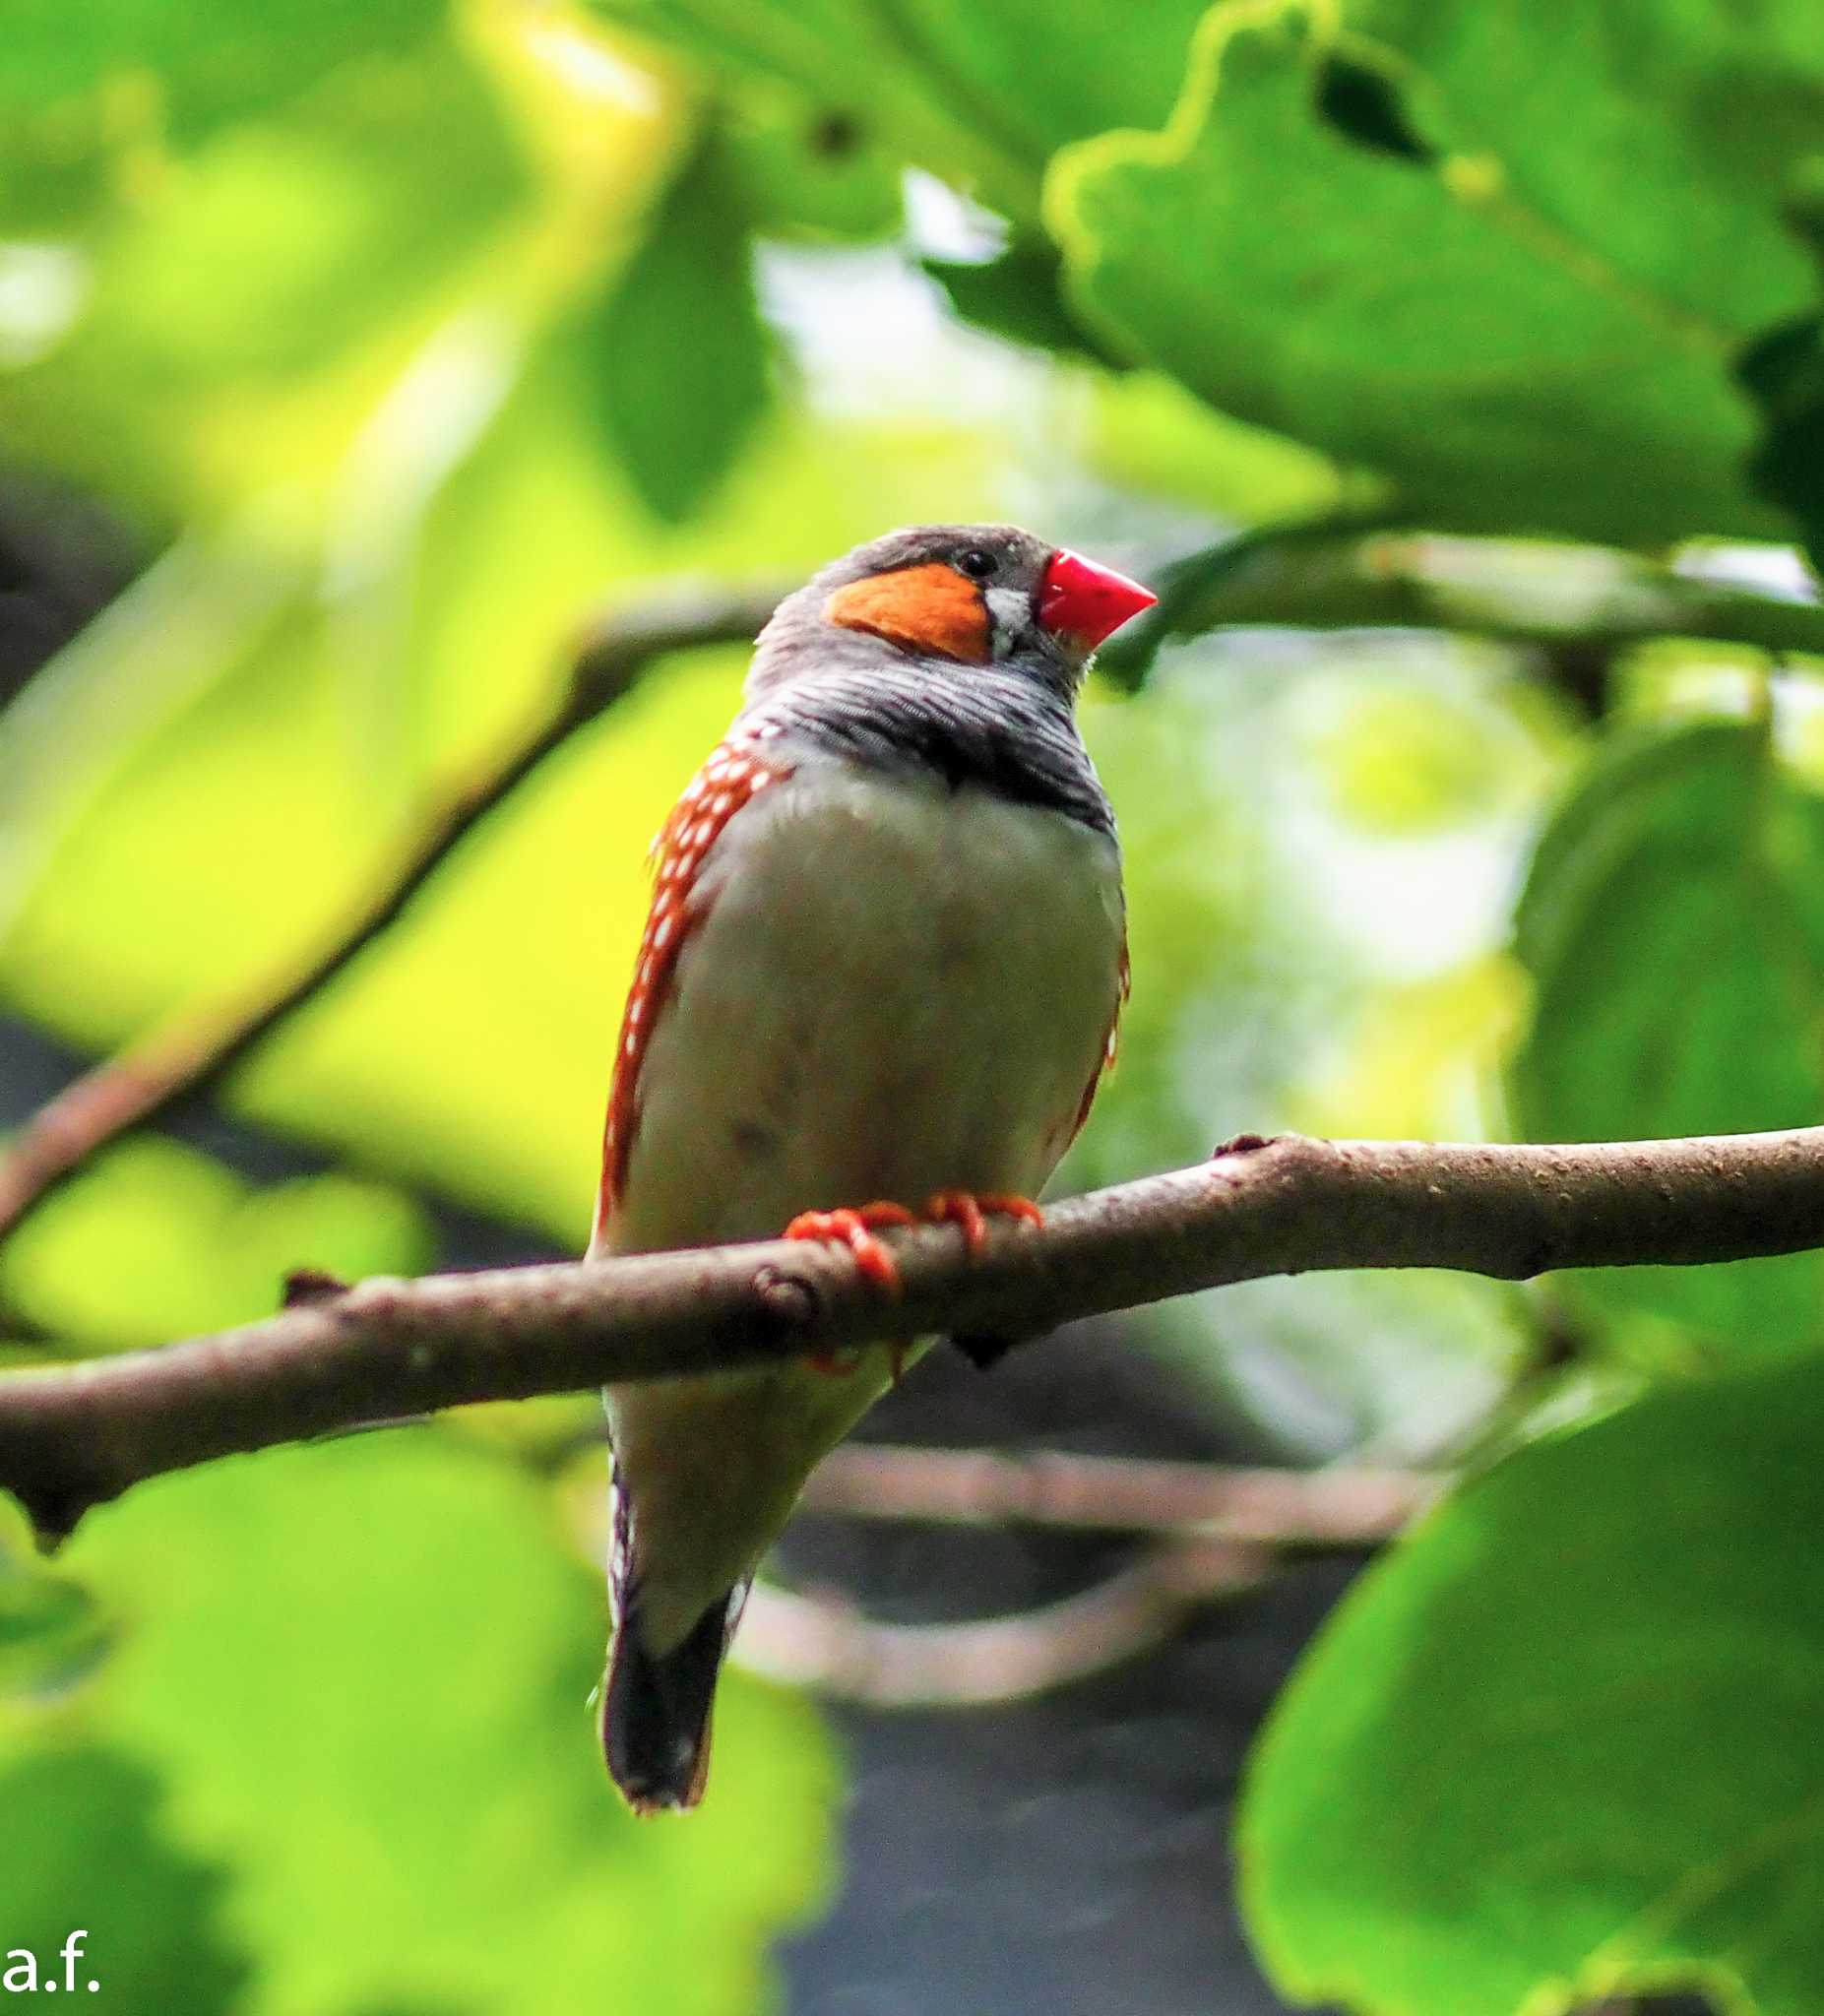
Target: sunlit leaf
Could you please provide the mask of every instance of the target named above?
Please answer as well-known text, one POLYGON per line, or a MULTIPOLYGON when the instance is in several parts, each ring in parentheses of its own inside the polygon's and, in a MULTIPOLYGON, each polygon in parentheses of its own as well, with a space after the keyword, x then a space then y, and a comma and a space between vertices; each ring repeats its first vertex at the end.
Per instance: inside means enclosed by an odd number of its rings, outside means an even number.
POLYGON ((0 55, 0 97, 37 106, 86 93, 111 78, 139 76, 155 80, 163 119, 183 139, 247 114, 269 110, 351 58, 400 53, 419 42, 445 16, 440 0, 276 0, 251 17, 231 0, 210 0, 175 11, 155 0, 101 0, 73 14, 53 0, 12 0, 0 55))
POLYGON ((1808 150, 1824 75, 1804 8, 1627 7, 1628 34, 1607 0, 1579 0, 1574 17, 1514 6, 1435 8, 1383 0, 1352 13, 1347 53, 1355 82, 1376 81, 1378 127, 1337 83, 1321 17, 1276 6, 1213 8, 1184 95, 1162 133, 1101 136, 1062 156, 1051 176, 1046 214, 1068 252, 1079 306, 1121 342, 1227 410, 1387 474, 1414 510, 1470 526, 1577 532, 1633 540, 1700 532, 1752 533, 1777 527, 1745 478, 1755 420, 1733 371, 1737 346, 1809 303, 1814 283, 1779 213, 1784 174, 1808 150), (1728 71, 1731 104, 1754 103, 1754 117, 1713 118, 1706 81, 1728 71), (1619 101, 1628 103, 1625 173, 1612 163, 1619 101))
POLYGON ((337 1175, 297 1179, 257 1193, 207 1158, 163 1140, 124 1142, 0 1246, 0 1287, 11 1306, 51 1334, 104 1349, 143 1345, 256 1320, 279 1307, 285 1276, 296 1269, 317 1269, 345 1279, 422 1271, 433 1257, 428 1228, 419 1209, 398 1191, 337 1175))
POLYGON ((132 583, 104 613, 73 639, 7 709, 0 743, 0 943, 62 844, 146 750, 183 722, 201 698, 269 657, 283 658, 283 640, 295 629, 303 591, 299 559, 277 549, 255 523, 241 522, 181 540, 132 583))
POLYGON ((173 510, 234 505, 277 477, 299 477, 301 449, 332 466, 362 410, 345 395, 340 429, 317 407, 311 432, 299 434, 289 408, 344 372, 361 376, 369 347, 401 344, 401 319, 434 301, 528 194, 525 166, 490 90, 451 44, 432 43, 412 62, 340 72, 302 103, 277 108, 278 116, 217 133, 179 172, 157 179, 153 195, 70 249, 84 278, 79 314, 64 339, 0 378, 0 418, 11 455, 61 471, 155 524, 173 510))
POLYGON ((902 220, 901 175, 897 157, 873 129, 864 106, 850 111, 832 110, 798 93, 756 85, 726 114, 722 139, 728 187, 758 234, 769 237, 805 237, 840 241, 877 238, 891 234, 902 220))
MULTIPOLYGON (((500 1462, 416 1431, 267 1456, 164 1480, 94 1516, 68 1555, 122 1620, 117 1646, 86 1705, 95 1727, 171 1776, 171 1812, 186 1839, 235 1868, 229 1922, 262 1967, 256 2016, 300 2016, 329 2007, 447 2006, 542 2016, 585 2000, 698 2016, 748 2016, 762 1982, 766 1939, 820 1893, 830 1765, 807 1708, 739 1678, 723 1688, 711 1794, 687 1827, 652 1828, 621 1808, 601 1770, 588 1698, 600 1670, 604 1602, 598 1576, 567 1556, 541 1489, 500 1462)), ((36 1810, 8 1803, 15 1827, 36 1810)))
POLYGON ((1111 9, 1093 0, 1005 0, 988 10, 965 0, 898 0, 890 15, 862 0, 763 0, 735 12, 698 0, 597 0, 601 11, 672 45, 729 83, 759 77, 788 80, 835 118, 858 118, 908 157, 1018 216, 1036 211, 1039 171, 1052 148, 1110 126, 1153 123, 1165 115, 1182 72, 1191 33, 1207 0, 1169 0, 1140 9, 1111 9))
MULTIPOLYGON (((1085 365, 1063 379, 1068 393, 1082 399, 1080 452, 1097 474, 1125 491, 1183 505, 1226 524, 1277 526, 1325 518, 1341 509, 1351 480, 1324 457, 1285 436, 1247 425, 1197 400, 1175 380, 1149 369, 1116 374, 1085 365)), ((1142 683, 1162 641, 1163 627, 1144 618, 1119 630, 1098 653, 1097 673, 1133 688, 1142 683)), ((1176 564, 1151 572, 1148 583, 1164 597, 1177 571, 1176 564)))

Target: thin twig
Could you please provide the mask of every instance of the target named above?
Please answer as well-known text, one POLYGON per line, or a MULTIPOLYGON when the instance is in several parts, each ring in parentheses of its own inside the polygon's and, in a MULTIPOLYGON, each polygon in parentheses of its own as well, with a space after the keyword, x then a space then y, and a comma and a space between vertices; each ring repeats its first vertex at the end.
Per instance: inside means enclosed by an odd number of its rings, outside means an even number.
POLYGON ((963 1450, 850 1442, 826 1457, 799 1497, 800 1509, 851 1517, 973 1526, 1015 1524, 1109 1533, 1195 1534, 1225 1541, 1286 1546, 1368 1546, 1392 1538, 1443 1488, 1444 1477, 1410 1471, 1341 1467, 1307 1472, 1047 1451, 963 1450))
POLYGON ((959 1707, 1010 1701, 1092 1676, 1163 1643, 1197 1606, 1252 1590, 1270 1578, 1282 1550, 1292 1547, 1370 1549, 1390 1540, 1432 1501, 1447 1480, 1440 1475, 1348 1468, 1303 1472, 1043 1451, 1024 1453, 849 1443, 823 1460, 799 1498, 799 1510, 872 1519, 902 1519, 975 1526, 1005 1523, 1152 1535, 1145 1552, 1082 1594, 1049 1606, 962 1623, 905 1625, 872 1618, 843 1594, 758 1584, 752 1593, 733 1648, 734 1662, 762 1676, 813 1688, 833 1698, 885 1707, 959 1707))
POLYGON ((1763 594, 1609 547, 1541 540, 1466 537, 1346 520, 1261 528, 1182 560, 1167 572, 1158 604, 1104 647, 1099 662, 1116 677, 1138 684, 1164 642, 1223 628, 1283 626, 1303 629, 1401 627, 1467 632, 1514 644, 1591 653, 1666 636, 1737 643, 1763 652, 1824 654, 1824 605, 1763 594))
POLYGON ((902 1625, 871 1618, 844 1600, 757 1584, 751 1593, 732 1649, 733 1662, 760 1675, 853 1702, 892 1708, 969 1707, 1013 1701, 1089 1677, 1164 1643, 1198 1606, 1250 1591, 1268 1579, 1276 1562, 1270 1547, 1195 1539, 1149 1547, 1139 1558, 1078 1596, 1017 1613, 953 1624, 902 1625))
POLYGON ((362 1285, 245 1327, 157 1350, 0 1379, 0 1478, 47 1536, 68 1532, 85 1509, 159 1473, 366 1420, 629 1380, 773 1364, 835 1349, 943 1333, 1031 1338, 1061 1322, 1242 1280, 1320 1269, 1429 1266, 1520 1279, 1562 1266, 1721 1262, 1824 1245, 1824 1127, 1766 1134, 1553 1147, 1240 1139, 1204 1164, 1055 1205, 1042 1228, 999 1227, 974 1257, 953 1228, 929 1226, 892 1236, 900 1292, 886 1296, 841 1250, 783 1241, 362 1285))
POLYGON ((653 662, 669 653, 750 641, 770 614, 782 591, 679 588, 610 613, 583 639, 556 708, 499 752, 481 774, 425 810, 383 878, 311 951, 228 999, 182 1013, 82 1075, 26 1121, 0 1156, 0 1236, 7 1232, 105 1147, 215 1084, 302 1004, 314 997, 394 922, 463 840, 575 733, 623 696, 653 662))

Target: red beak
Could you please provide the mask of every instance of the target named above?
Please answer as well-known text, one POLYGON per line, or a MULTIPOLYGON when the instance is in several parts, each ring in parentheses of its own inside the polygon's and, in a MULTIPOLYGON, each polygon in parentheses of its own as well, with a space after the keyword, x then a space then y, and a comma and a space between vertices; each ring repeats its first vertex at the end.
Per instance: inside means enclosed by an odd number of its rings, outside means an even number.
POLYGON ((1093 650, 1121 625, 1157 601, 1157 596, 1136 582, 1067 549, 1059 549, 1049 563, 1040 588, 1038 612, 1041 624, 1085 651, 1093 650))

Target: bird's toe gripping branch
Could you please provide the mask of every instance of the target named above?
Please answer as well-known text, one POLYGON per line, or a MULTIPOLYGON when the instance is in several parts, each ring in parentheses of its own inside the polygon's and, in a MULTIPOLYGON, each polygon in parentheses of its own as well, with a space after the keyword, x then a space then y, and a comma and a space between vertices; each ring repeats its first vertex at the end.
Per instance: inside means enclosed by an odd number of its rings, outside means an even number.
POLYGON ((975 1193, 948 1189, 934 1194, 927 1203, 924 1216, 933 1223, 956 1223, 962 1231, 970 1253, 978 1253, 986 1238, 986 1219, 991 1216, 1005 1216, 1041 1228, 1044 1213, 1032 1199, 1008 1193, 975 1193))
MULTIPOLYGON (((883 1227, 910 1227, 916 1222, 912 1212, 899 1204, 878 1201, 857 1207, 801 1213, 790 1221, 783 1235, 788 1239, 840 1242, 849 1246, 860 1271, 888 1293, 897 1292, 901 1284, 898 1269, 889 1251, 873 1233, 883 1227)), ((812 1369, 830 1376, 846 1376, 859 1366, 859 1352, 820 1351, 809 1354, 806 1361, 812 1369)), ((895 1385, 899 1381, 904 1346, 895 1345, 892 1355, 892 1372, 895 1385)))
MULTIPOLYGON (((977 1254, 985 1240, 988 1216, 1005 1216, 1038 1227, 1043 1225, 1043 1211, 1033 1200, 1014 1194, 948 1191, 935 1194, 926 1205, 926 1216, 934 1222, 958 1224, 970 1254, 977 1254)), ((1013 1346, 1013 1338, 967 1334, 953 1337, 952 1342, 978 1370, 990 1370, 1013 1346)))
POLYGON ((880 1200, 857 1207, 801 1213, 790 1221, 783 1234, 786 1239, 840 1242, 849 1246, 860 1271, 885 1290, 896 1291, 901 1286, 897 1267, 890 1253, 874 1235, 875 1228, 912 1227, 916 1222, 913 1213, 900 1205, 880 1200))
MULTIPOLYGON (((873 1234, 878 1228, 909 1228, 919 1222, 912 1212, 896 1203, 878 1201, 857 1207, 802 1213, 787 1225, 784 1236, 789 1239, 811 1239, 847 1243, 862 1273, 888 1292, 897 1292, 901 1282, 892 1253, 873 1234)), ((932 1224, 953 1223, 960 1228, 970 1254, 979 1252, 985 1240, 987 1218, 1000 1215, 1041 1227, 1044 1214, 1034 1201, 1018 1195, 948 1190, 936 1193, 928 1200, 922 1218, 932 1224)), ((860 1362, 858 1353, 818 1352, 806 1359, 813 1369, 832 1375, 847 1375, 860 1362)), ((904 1344, 896 1343, 890 1348, 893 1382, 898 1385, 903 1366, 904 1344)))

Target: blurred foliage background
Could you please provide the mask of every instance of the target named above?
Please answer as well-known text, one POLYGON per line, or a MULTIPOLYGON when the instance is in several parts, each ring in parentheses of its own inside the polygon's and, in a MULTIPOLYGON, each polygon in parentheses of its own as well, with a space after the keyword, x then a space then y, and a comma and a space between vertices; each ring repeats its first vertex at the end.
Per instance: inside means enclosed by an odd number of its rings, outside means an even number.
MULTIPOLYGON (((17 1115, 39 1087, 21 1058, 94 1053, 302 957, 385 874, 417 817, 554 702, 583 620, 662 577, 786 581, 896 523, 1009 516, 1165 585, 1159 621, 1109 652, 1085 722, 1124 826, 1136 988, 1121 1064, 1062 1180, 1082 1186, 1195 1158, 1235 1130, 1589 1139, 1809 1123, 1824 1101, 1824 626, 1799 550, 1824 525, 1824 51, 1801 0, 1093 3, 828 0, 284 0, 9 4, 0 54, 0 970, 17 1115)), ((1824 2006, 1815 1841, 1820 1265, 1798 1259, 1558 1279, 1533 1289, 1403 1273, 1254 1284, 1125 1322, 1178 1410, 1228 1450, 1287 1463, 1501 1461, 1372 1570, 1293 1680, 1256 1756, 1240 1818, 1242 1906, 1279 1993, 1403 2016, 1538 2016, 1650 1984, 1699 1984, 1731 2012, 1824 2006)), ((599 1661, 598 1455, 581 1399, 238 1462, 144 1487, 40 1565, 19 1520, 0 1530, 0 1947, 51 1953, 80 1922, 106 1993, 132 2010, 344 2016, 778 2007, 775 1941, 885 1875, 843 1847, 850 1769, 808 1701, 736 1675, 725 1690, 713 1796, 688 1827, 636 1827, 604 1790, 584 1706, 599 1661)), ((356 1275, 583 1243, 614 1019, 645 906, 644 846, 735 703, 742 652, 661 665, 471 836, 403 921, 231 1076, 220 1119, 121 1145, 0 1246, 0 1316, 11 1363, 118 1351, 260 1315, 293 1266, 356 1275)), ((1280 2007, 1262 1984, 1213 1968, 1199 2007, 1280 2007)), ((1135 2007, 1086 1974, 1054 2008, 1135 2007)), ((1228 1912, 1214 1854, 1198 1909, 1228 1912)))

